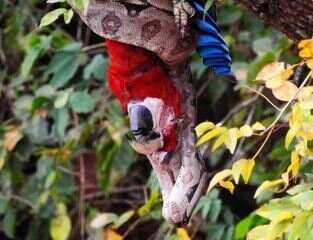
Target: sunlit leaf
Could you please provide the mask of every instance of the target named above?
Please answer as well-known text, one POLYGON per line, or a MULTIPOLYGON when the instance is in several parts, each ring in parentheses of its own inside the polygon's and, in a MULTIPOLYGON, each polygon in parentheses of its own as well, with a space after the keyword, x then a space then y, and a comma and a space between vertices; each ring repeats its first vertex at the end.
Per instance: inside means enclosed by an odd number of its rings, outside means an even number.
POLYGON ((238 184, 239 182, 240 176, 242 176, 244 181, 246 184, 248 183, 254 167, 255 165, 255 161, 252 159, 240 159, 233 164, 232 168, 232 172, 235 183, 238 184))
POLYGON ((270 225, 260 225, 262 226, 258 226, 253 229, 249 232, 247 236, 247 240, 265 240, 270 227, 268 226, 270 225))
POLYGON ((116 214, 112 213, 103 213, 98 215, 94 218, 93 218, 90 224, 91 227, 95 229, 103 228, 104 227, 112 223, 113 223, 118 220, 118 216, 116 214))
POLYGON ((307 191, 313 189, 313 183, 309 182, 311 183, 302 183, 295 186, 289 189, 288 189, 287 193, 291 195, 295 195, 299 193, 307 191))
POLYGON ((188 233, 186 229, 184 228, 177 228, 176 230, 176 234, 179 236, 180 240, 191 240, 191 238, 188 233))
POLYGON ((224 188, 228 190, 232 195, 233 193, 235 188, 234 184, 230 181, 223 181, 223 180, 219 182, 219 185, 224 188))
POLYGON ((292 178, 296 177, 299 171, 300 167, 300 157, 297 153, 293 151, 291 155, 291 163, 289 167, 288 168, 288 172, 292 172, 291 173, 292 178))
POLYGON ((123 237, 115 231, 112 229, 109 228, 104 231, 105 239, 106 240, 123 240, 123 237))
POLYGON ((124 213, 116 220, 114 224, 114 228, 118 229, 119 228, 132 218, 134 216, 135 212, 134 210, 129 210, 131 211, 128 211, 124 213))
POLYGON ((292 125, 288 131, 285 139, 285 146, 287 150, 289 148, 289 146, 298 133, 301 127, 299 124, 294 124, 296 125, 292 125))
POLYGON ((272 90, 273 95, 279 100, 284 101, 289 101, 295 97, 298 90, 298 88, 296 85, 289 81, 284 81, 284 82, 280 87, 273 89, 272 90))
POLYGON ((226 179, 232 175, 232 171, 230 169, 226 169, 224 170, 223 170, 214 175, 214 176, 211 180, 207 191, 210 192, 214 186, 215 187, 220 181, 222 181, 226 179))
POLYGON ((220 135, 224 132, 226 128, 222 127, 218 127, 206 133, 198 140, 197 145, 198 146, 203 144, 220 135))
POLYGON ((262 183, 257 189, 255 193, 254 198, 257 198, 259 195, 268 190, 273 189, 281 188, 282 185, 284 185, 284 180, 280 179, 272 181, 268 181, 268 180, 262 183))
POLYGON ((56 9, 44 15, 42 19, 41 20, 39 28, 44 27, 49 25, 55 21, 61 16, 68 11, 66 10, 68 9, 63 8, 60 8, 56 9))
POLYGON ((284 82, 285 81, 289 79, 293 73, 293 69, 287 66, 287 68, 285 63, 281 62, 274 62, 272 63, 267 65, 262 69, 258 75, 257 74, 256 80, 263 81, 264 81, 267 88, 274 89, 282 86, 284 82))
POLYGON ((52 239, 55 240, 67 240, 70 234, 71 228, 71 221, 68 215, 67 214, 65 205, 60 203, 57 207, 57 213, 55 217, 51 219, 50 224, 50 234, 52 239))
POLYGON ((252 129, 255 131, 262 131, 266 129, 266 127, 262 124, 259 122, 257 122, 252 125, 252 129))
POLYGON ((215 124, 211 122, 203 122, 201 123, 195 127, 195 130, 197 137, 200 137, 206 132, 213 129, 215 126, 215 124))
POLYGON ((234 153, 237 143, 239 136, 239 130, 236 128, 233 128, 229 129, 226 135, 225 142, 226 147, 227 147, 232 154, 234 153))
POLYGON ((223 133, 218 137, 217 138, 213 145, 212 150, 212 152, 215 152, 218 148, 222 146, 225 141, 225 140, 227 136, 227 130, 225 130, 224 133, 223 133))
POLYGON ((246 125, 242 126, 239 130, 240 130, 240 134, 245 137, 249 137, 253 135, 253 128, 248 125, 246 125))
POLYGON ((300 48, 299 56, 302 58, 313 58, 313 40, 311 39, 305 39, 307 40, 302 40, 298 45, 299 50, 300 48))
POLYGON ((291 196, 291 201, 293 202, 302 208, 302 209, 307 210, 309 211, 313 209, 313 192, 312 190, 308 190, 310 191, 303 192, 296 195, 292 197, 291 196))

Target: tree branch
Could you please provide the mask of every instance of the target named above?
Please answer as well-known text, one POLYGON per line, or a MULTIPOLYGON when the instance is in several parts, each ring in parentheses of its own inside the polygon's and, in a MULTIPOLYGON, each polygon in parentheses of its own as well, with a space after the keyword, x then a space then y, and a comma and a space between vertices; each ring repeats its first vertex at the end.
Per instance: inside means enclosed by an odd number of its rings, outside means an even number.
POLYGON ((295 40, 299 40, 307 38, 311 38, 313 35, 313 0, 236 0, 240 3, 246 7, 250 11, 254 13, 259 18, 266 23, 286 34, 290 38, 295 40))

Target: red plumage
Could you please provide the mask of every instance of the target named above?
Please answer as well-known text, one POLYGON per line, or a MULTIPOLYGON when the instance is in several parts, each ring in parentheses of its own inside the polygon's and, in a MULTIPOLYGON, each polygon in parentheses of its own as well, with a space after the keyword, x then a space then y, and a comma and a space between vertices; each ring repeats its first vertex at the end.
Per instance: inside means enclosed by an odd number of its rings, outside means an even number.
MULTIPOLYGON (((143 100, 148 97, 153 97, 162 99, 166 106, 172 107, 176 118, 181 117, 181 95, 168 75, 168 74, 158 57, 153 53, 142 48, 111 40, 106 40, 106 44, 110 60, 108 71, 108 76, 109 86, 112 92, 119 100, 125 112, 126 111, 128 102, 135 100, 143 100)), ((177 143, 176 129, 165 129, 164 135, 165 145, 163 150, 168 151, 174 151, 176 147, 177 143)))

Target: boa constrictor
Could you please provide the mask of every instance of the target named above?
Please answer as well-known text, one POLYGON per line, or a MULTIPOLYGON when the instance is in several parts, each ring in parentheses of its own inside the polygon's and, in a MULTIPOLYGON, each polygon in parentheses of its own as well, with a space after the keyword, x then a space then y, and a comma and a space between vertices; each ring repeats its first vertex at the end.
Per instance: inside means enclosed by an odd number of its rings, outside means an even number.
POLYGON ((139 121, 135 112, 140 106, 144 106, 151 114, 153 125, 152 130, 159 136, 151 141, 140 140, 140 135, 133 143, 134 148, 148 157, 159 181, 163 199, 163 216, 172 224, 186 223, 190 217, 193 209, 207 185, 207 172, 204 162, 199 158, 195 145, 195 137, 193 129, 195 122, 194 92, 189 82, 191 77, 190 68, 187 63, 189 56, 195 48, 195 33, 187 25, 188 15, 194 15, 194 10, 186 1, 156 0, 90 0, 88 8, 83 12, 77 10, 84 22, 97 34, 105 38, 129 44, 146 49, 156 54, 165 64, 168 73, 182 97, 182 119, 176 119, 161 99, 153 98, 147 98, 141 101, 131 101, 127 107, 131 125, 135 126, 139 121), (178 125, 178 142, 175 152, 170 154, 165 151, 159 150, 163 147, 162 129, 174 121, 178 125))

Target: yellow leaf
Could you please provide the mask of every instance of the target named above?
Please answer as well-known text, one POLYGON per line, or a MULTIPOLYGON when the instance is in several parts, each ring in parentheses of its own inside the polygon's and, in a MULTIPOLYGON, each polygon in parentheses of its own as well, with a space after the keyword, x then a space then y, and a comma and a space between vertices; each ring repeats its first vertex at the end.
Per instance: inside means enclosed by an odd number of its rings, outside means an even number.
MULTIPOLYGON (((312 99, 313 93, 313 88, 312 86, 308 86, 306 87, 305 87, 299 92, 298 99, 300 103, 298 103, 302 106, 300 107, 306 110, 310 110, 313 109, 313 97, 312 99)), ((312 65, 313 63, 313 58, 312 60, 312 65)))
POLYGON ((293 218, 294 215, 290 212, 286 211, 281 211, 283 212, 278 212, 278 214, 273 218, 272 223, 272 224, 276 224, 281 222, 285 220, 289 220, 289 219, 293 218))
POLYGON ((211 180, 207 191, 209 192, 213 189, 212 188, 216 186, 219 182, 224 180, 232 175, 232 171, 230 169, 226 169, 224 170, 223 170, 214 175, 214 176, 211 180))
POLYGON ((94 218, 93 218, 90 224, 90 227, 96 229, 102 228, 113 222, 118 219, 117 215, 116 215, 112 213, 103 213, 98 215, 94 218))
POLYGON ((227 135, 226 133, 225 144, 226 146, 233 155, 234 152, 237 144, 239 132, 240 131, 236 128, 230 128, 232 129, 228 130, 227 135))
POLYGON ((253 169, 255 165, 255 161, 253 159, 249 160, 245 159, 240 159, 233 164, 232 169, 232 173, 235 183, 237 184, 239 183, 240 175, 243 177, 244 181, 246 184, 248 183, 252 173, 253 169))
POLYGON ((224 132, 226 128, 222 127, 218 127, 206 133, 198 140, 197 145, 198 146, 206 142, 207 142, 213 138, 218 136, 224 132))
POLYGON ((283 183, 285 183, 283 179, 277 179, 279 180, 269 181, 268 180, 263 182, 257 189, 255 193, 254 198, 256 198, 262 193, 267 190, 275 188, 282 187, 280 186, 285 184, 283 183))
POLYGON ((299 42, 298 47, 300 49, 306 48, 310 48, 313 49, 313 39, 305 39, 307 40, 303 40, 299 42))
POLYGON ((199 137, 201 136, 206 132, 214 128, 215 126, 215 124, 211 122, 207 122, 209 121, 201 123, 195 127, 196 136, 199 137))
POLYGON ((301 128, 299 124, 294 124, 296 125, 292 125, 288 131, 286 135, 285 142, 285 146, 287 150, 289 146, 298 133, 300 129, 301 128))
POLYGON ((191 240, 191 238, 188 233, 186 229, 184 228, 177 228, 176 230, 176 234, 177 234, 180 240, 191 240))
POLYGON ((105 236, 104 240, 123 240, 123 237, 112 229, 108 228, 109 229, 105 229, 104 236, 105 236))
POLYGON ((298 45, 299 51, 300 49, 299 55, 300 57, 305 58, 313 58, 313 39, 305 39, 307 40, 302 40, 298 45))
POLYGON ((214 143, 212 148, 212 152, 216 151, 225 141, 227 135, 228 134, 224 132, 224 133, 219 136, 214 143))
POLYGON ((17 144, 22 138, 23 136, 19 127, 15 126, 11 126, 5 131, 4 136, 4 140, 3 145, 5 149, 9 151, 13 151, 13 150, 17 144))
POLYGON ((286 64, 282 62, 274 62, 272 63, 267 65, 262 69, 258 75, 257 74, 256 80, 263 81, 265 82, 266 87, 272 89, 280 87, 283 83, 284 81, 289 79, 293 73, 293 69, 289 66, 286 66, 286 64))
POLYGON ((254 228, 249 232, 247 236, 247 240, 267 240, 267 236, 270 228, 270 225, 261 225, 254 228))
POLYGON ((288 168, 287 172, 290 173, 292 178, 296 177, 299 171, 300 167, 300 159, 299 155, 295 152, 292 152, 291 157, 291 163, 289 167, 288 168))
POLYGON ((68 215, 67 214, 65 205, 63 203, 59 203, 57 207, 57 214, 50 222, 50 234, 52 239, 55 240, 67 240, 70 234, 71 228, 71 221, 68 215))
POLYGON ((284 172, 281 176, 282 181, 283 179, 283 185, 284 183, 283 187, 276 189, 276 192, 282 192, 288 187, 290 178, 289 179, 289 174, 288 172, 284 172))
POLYGON ((296 85, 289 81, 284 81, 284 82, 280 87, 273 89, 272 90, 273 95, 279 100, 284 101, 288 101, 295 97, 296 94, 298 90, 298 88, 296 85))
POLYGON ((219 182, 219 185, 224 188, 228 190, 231 194, 233 194, 235 186, 234 185, 231 181, 223 181, 223 180, 219 182))
POLYGON ((240 134, 245 137, 249 137, 253 135, 253 131, 252 127, 248 125, 246 125, 242 126, 239 130, 240 130, 240 134))
POLYGON ((305 48, 299 52, 299 56, 302 58, 312 58, 313 56, 313 52, 311 48, 305 48))
POLYGON ((252 125, 252 129, 255 131, 262 131, 266 129, 266 127, 262 124, 259 122, 257 122, 252 125))

